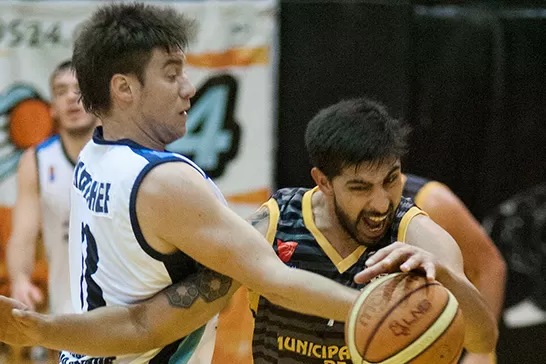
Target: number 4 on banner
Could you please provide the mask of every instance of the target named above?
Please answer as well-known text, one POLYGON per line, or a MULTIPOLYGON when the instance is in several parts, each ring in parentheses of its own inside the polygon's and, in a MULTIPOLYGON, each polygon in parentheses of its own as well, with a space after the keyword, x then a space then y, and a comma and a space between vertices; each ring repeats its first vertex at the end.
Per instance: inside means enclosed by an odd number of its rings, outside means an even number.
POLYGON ((237 153, 239 145, 240 128, 234 119, 234 105, 236 100, 237 86, 235 79, 229 75, 211 77, 197 92, 192 101, 192 106, 188 113, 187 128, 186 135, 167 146, 167 150, 187 156, 193 160, 212 178, 221 176, 228 162, 234 158, 237 153))

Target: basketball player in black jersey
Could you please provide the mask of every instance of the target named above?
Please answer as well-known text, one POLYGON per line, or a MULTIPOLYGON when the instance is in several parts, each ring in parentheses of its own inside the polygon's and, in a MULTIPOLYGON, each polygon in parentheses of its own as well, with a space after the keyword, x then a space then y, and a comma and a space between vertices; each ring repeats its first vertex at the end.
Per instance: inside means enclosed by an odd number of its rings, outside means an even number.
MULTIPOLYGON (((465 346, 469 351, 490 352, 495 346, 497 335, 495 319, 480 294, 464 275, 461 254, 454 240, 410 201, 402 197, 402 178, 400 160, 405 151, 407 129, 401 122, 390 117, 382 105, 366 99, 359 99, 339 103, 321 111, 310 123, 306 136, 306 143, 313 165, 312 176, 318 186, 311 190, 297 188, 279 190, 250 220, 272 245, 280 260, 290 267, 312 271, 348 286, 358 288, 379 274, 397 271, 419 270, 430 279, 436 278, 453 292, 458 299, 464 315, 466 329, 465 346)), ((70 335, 86 334, 87 345, 100 354, 101 348, 95 345, 96 333, 84 330, 100 323, 108 328, 100 338, 109 337, 109 348, 120 353, 131 352, 137 345, 156 340, 155 332, 164 332, 169 321, 176 322, 177 311, 161 293, 148 302, 123 308, 107 307, 77 316, 46 317, 16 310, 15 319, 6 313, 6 306, 15 305, 14 301, 0 300, 0 315, 4 316, 7 327, 0 335, 1 340, 18 340, 77 351, 77 344, 70 340, 70 335)), ((300 314, 283 308, 251 292, 251 305, 256 315, 254 363, 351 363, 344 343, 342 322, 300 314)), ((184 337, 186 328, 171 325, 170 329, 184 337)), ((148 349, 139 345, 139 350, 148 349)))
MULTIPOLYGON (((464 204, 449 187, 442 183, 411 174, 405 173, 401 175, 403 187, 402 195, 413 200, 417 206, 429 215, 429 217, 452 235, 458 243, 465 262, 465 273, 480 292, 491 308, 496 317, 499 318, 503 302, 506 271, 505 263, 496 247, 479 223, 468 210, 464 204)), ((248 308, 247 292, 242 289, 233 298, 234 303, 220 315, 217 337, 217 343, 214 354, 215 362, 252 363, 252 345, 254 329, 254 319, 248 308)), ((496 360, 494 353, 486 354, 466 352, 460 362, 462 364, 494 364, 496 360)), ((295 244, 285 244, 281 242, 279 256, 286 258, 291 252, 295 244)), ((277 202, 269 201, 268 206, 277 202)), ((278 191, 277 197, 282 194, 278 191)), ((280 205, 284 204, 281 198, 280 205)))

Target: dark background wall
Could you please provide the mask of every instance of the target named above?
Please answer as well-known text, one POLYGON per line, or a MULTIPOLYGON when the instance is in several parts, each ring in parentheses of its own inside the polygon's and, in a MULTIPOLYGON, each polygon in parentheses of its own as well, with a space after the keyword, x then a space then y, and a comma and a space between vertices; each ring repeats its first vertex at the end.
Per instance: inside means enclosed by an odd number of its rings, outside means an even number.
MULTIPOLYGON (((392 113, 409 121, 413 128, 409 156, 404 162, 404 170, 444 182, 464 201, 475 216, 481 220, 501 202, 519 192, 546 181, 546 3, 537 1, 516 2, 507 0, 485 3, 453 1, 464 5, 439 5, 435 1, 422 2, 419 6, 405 1, 390 6, 387 1, 363 2, 318 2, 289 0, 281 1, 280 22, 280 50, 278 110, 278 144, 275 180, 277 187, 294 186, 313 186, 303 141, 306 124, 319 109, 345 98, 366 95, 379 99, 387 105, 392 113)), ((546 324, 517 330, 502 327, 498 350, 500 364, 533 364, 545 361, 546 324)), ((522 294, 508 286, 507 297, 522 294)))
POLYGON ((395 6, 357 2, 351 3, 282 1, 280 15, 280 54, 278 108, 278 141, 276 183, 278 187, 311 185, 310 166, 304 149, 303 138, 306 124, 318 110, 342 99, 366 94, 381 100, 397 115, 406 115, 409 95, 408 68, 412 8, 408 3, 395 6))

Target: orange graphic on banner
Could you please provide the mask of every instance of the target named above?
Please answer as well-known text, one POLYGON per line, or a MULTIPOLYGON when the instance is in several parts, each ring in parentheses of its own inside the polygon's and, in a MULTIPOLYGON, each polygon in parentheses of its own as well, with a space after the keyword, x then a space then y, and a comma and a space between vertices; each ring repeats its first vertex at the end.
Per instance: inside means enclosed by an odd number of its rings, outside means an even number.
POLYGON ((226 197, 227 201, 231 203, 252 204, 261 205, 269 199, 271 193, 269 189, 265 188, 251 191, 245 193, 230 195, 226 197))
POLYGON ((257 47, 255 48, 238 48, 227 50, 223 52, 214 53, 214 52, 198 54, 188 54, 186 58, 187 64, 196 67, 208 67, 212 68, 257 65, 265 65, 270 63, 269 57, 270 47, 257 47))

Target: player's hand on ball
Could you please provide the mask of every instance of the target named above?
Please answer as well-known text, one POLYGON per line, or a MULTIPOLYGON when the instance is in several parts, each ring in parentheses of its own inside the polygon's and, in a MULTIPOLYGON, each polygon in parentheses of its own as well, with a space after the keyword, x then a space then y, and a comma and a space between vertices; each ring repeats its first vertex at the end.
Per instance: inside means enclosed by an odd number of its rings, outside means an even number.
POLYGON ((435 280, 438 266, 438 262, 433 255, 426 251, 417 247, 399 242, 396 242, 386 247, 379 250, 368 259, 365 263, 367 267, 356 275, 354 279, 356 283, 361 284, 366 283, 380 274, 397 272, 399 271, 406 272, 418 270, 424 273, 429 281, 435 280))

